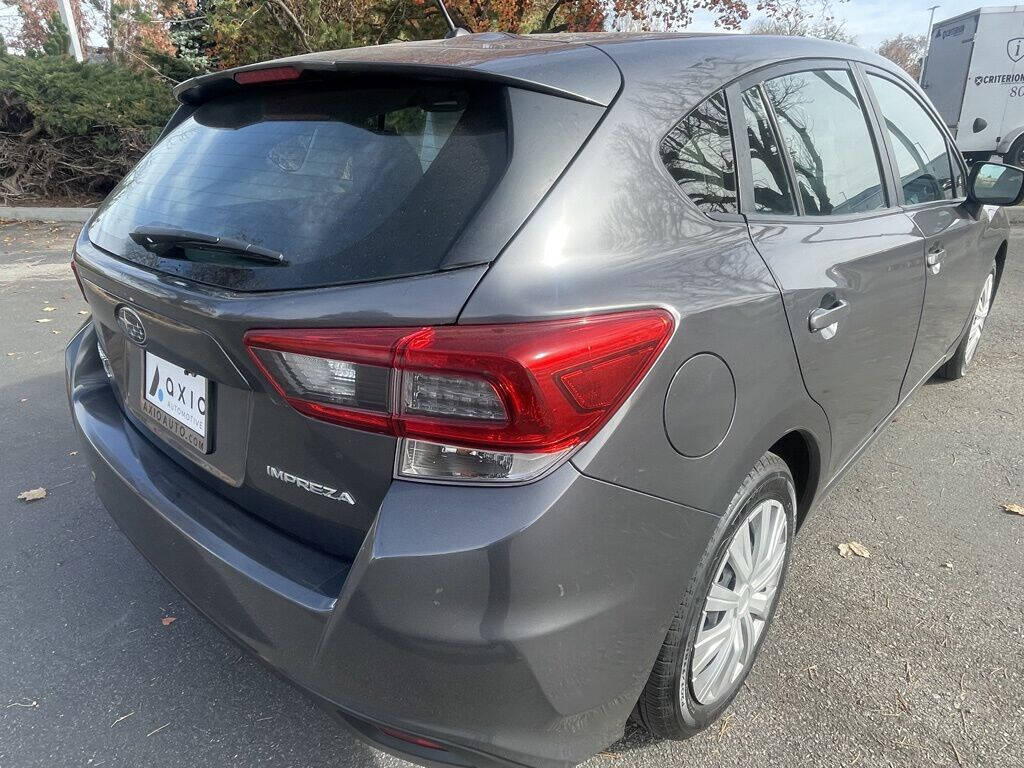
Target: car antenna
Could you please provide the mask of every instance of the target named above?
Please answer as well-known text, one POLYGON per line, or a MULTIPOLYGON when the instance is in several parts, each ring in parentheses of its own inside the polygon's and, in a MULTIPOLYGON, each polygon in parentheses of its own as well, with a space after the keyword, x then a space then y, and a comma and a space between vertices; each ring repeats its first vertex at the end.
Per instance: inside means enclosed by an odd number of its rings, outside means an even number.
POLYGON ((456 26, 450 14, 445 5, 444 0, 435 0, 437 6, 447 25, 450 30, 444 35, 445 39, 453 38, 458 36, 470 34, 466 29, 456 26))

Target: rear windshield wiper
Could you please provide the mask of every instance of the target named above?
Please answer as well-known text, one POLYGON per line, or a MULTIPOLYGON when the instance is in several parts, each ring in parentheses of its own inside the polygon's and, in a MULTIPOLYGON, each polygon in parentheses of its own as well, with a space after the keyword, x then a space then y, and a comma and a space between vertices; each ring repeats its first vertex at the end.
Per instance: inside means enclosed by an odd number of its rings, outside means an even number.
POLYGON ((284 265, 286 262, 282 253, 240 240, 210 235, 177 228, 157 226, 140 226, 130 233, 131 239, 145 249, 161 257, 174 258, 183 258, 173 254, 178 247, 190 245, 228 253, 246 259, 271 264, 284 265))

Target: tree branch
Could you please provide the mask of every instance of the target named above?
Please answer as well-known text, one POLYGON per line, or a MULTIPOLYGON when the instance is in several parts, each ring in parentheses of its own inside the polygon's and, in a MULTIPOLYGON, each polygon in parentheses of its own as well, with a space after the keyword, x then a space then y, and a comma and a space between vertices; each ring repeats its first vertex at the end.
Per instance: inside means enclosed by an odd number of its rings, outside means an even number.
POLYGON ((312 52, 312 48, 309 43, 305 30, 294 13, 283 0, 269 0, 278 6, 288 17, 296 29, 307 52, 312 52))
POLYGON ((566 0, 557 0, 551 7, 545 16, 544 21, 539 31, 544 32, 549 31, 553 22, 554 17, 559 8, 563 5, 566 0))

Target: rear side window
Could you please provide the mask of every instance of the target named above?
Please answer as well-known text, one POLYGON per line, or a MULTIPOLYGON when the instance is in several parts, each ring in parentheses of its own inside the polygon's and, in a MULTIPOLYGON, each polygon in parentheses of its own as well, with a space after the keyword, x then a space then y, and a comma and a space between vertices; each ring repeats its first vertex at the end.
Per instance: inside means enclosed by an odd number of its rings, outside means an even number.
POLYGON ((952 171, 960 168, 949 155, 947 144, 943 133, 919 103, 905 89, 886 79, 869 73, 869 81, 883 116, 899 171, 905 202, 910 205, 956 197, 956 187, 952 171))
POLYGON ((795 211, 784 158, 780 150, 759 89, 754 87, 741 94, 751 160, 753 209, 758 213, 793 214, 795 211))
POLYGON ((503 174, 509 158, 505 90, 490 84, 434 84, 390 80, 289 86, 253 86, 203 104, 165 136, 111 194, 88 233, 94 244, 115 254, 158 269, 216 285, 251 290, 321 286, 425 273, 438 270, 449 248, 503 174), (166 227, 248 243, 283 254, 287 265, 257 265, 226 252, 192 244, 159 259, 132 239, 131 233, 139 228, 166 227))
POLYGON ((673 127, 660 144, 660 156, 671 176, 698 208, 708 214, 737 212, 734 156, 725 97, 719 91, 707 99, 673 127))
POLYGON ((777 118, 783 142, 792 161, 796 184, 805 215, 814 216, 858 213, 886 207, 882 176, 865 113, 849 72, 845 70, 816 70, 787 75, 767 81, 763 86, 777 118))

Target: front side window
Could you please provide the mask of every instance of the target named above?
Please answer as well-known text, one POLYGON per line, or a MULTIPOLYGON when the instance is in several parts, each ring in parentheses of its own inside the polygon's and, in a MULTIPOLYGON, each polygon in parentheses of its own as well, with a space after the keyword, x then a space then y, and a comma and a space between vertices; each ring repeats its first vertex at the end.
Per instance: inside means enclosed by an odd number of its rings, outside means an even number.
POLYGON ((743 109, 750 152, 752 178, 751 185, 754 213, 795 214, 784 157, 780 150, 759 89, 755 86, 742 94, 743 109))
POLYGON ((783 142, 792 161, 797 189, 806 216, 852 214, 884 208, 886 204, 882 176, 865 114, 850 73, 845 70, 816 70, 787 75, 767 81, 763 86, 777 118, 783 142))
POLYGON ((900 174, 905 201, 908 205, 955 198, 956 190, 952 170, 960 167, 950 158, 944 134, 923 108, 905 89, 884 78, 869 73, 869 81, 882 113, 900 174))
POLYGON ((719 92, 711 96, 674 126, 660 144, 660 156, 671 176, 697 207, 706 213, 735 213, 737 209, 734 158, 725 95, 719 92))

